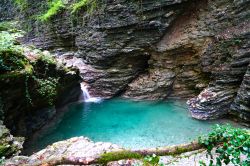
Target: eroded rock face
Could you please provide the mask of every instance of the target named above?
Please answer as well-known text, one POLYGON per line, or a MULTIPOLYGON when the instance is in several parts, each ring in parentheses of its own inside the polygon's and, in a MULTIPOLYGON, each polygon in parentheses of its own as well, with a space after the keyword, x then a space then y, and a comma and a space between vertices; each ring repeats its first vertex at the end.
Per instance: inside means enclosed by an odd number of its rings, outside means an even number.
POLYGON ((82 59, 85 65, 92 67, 81 71, 84 81, 89 84, 89 91, 92 96, 96 96, 108 98, 118 95, 125 91, 126 87, 143 72, 147 69, 150 56, 149 49, 162 37, 166 30, 183 9, 184 5, 182 0, 163 0, 159 2, 155 1, 130 2, 123 0, 117 1, 108 1, 100 6, 89 19, 85 14, 84 23, 82 17, 83 10, 76 18, 74 27, 69 19, 69 12, 62 12, 60 19, 53 19, 51 23, 45 27, 41 26, 33 30, 43 31, 41 36, 32 36, 30 42, 47 49, 64 48, 65 51, 73 50, 75 56, 82 59))
POLYGON ((56 157, 58 159, 62 158, 66 158, 70 161, 72 161, 76 163, 79 161, 81 163, 86 163, 83 165, 88 165, 88 163, 97 159, 103 154, 107 152, 122 150, 122 149, 117 146, 110 143, 97 142, 95 143, 88 139, 89 138, 81 137, 76 137, 63 141, 57 142, 34 154, 28 157, 22 156, 17 156, 12 158, 5 163, 6 166, 10 166, 31 165, 41 165, 44 163, 48 162, 56 157))
POLYGON ((15 6, 14 3, 15 3, 14 0, 2 0, 0 4, 0 21, 9 20, 14 19, 18 10, 15 6))
POLYGON ((242 93, 241 89, 245 87, 244 75, 247 75, 247 67, 250 61, 250 47, 249 38, 250 30, 249 32, 250 23, 246 16, 249 11, 249 1, 233 2, 228 2, 230 5, 223 4, 218 2, 219 3, 212 5, 209 2, 209 9, 214 6, 216 10, 210 10, 211 17, 207 22, 214 22, 212 30, 212 26, 209 30, 214 32, 213 41, 206 49, 201 58, 204 71, 211 73, 211 80, 208 88, 202 91, 198 97, 189 100, 189 106, 191 114, 196 118, 201 119, 214 119, 226 115, 232 108, 235 115, 236 114, 235 110, 238 110, 239 116, 240 116, 249 123, 249 115, 245 115, 249 112, 249 107, 244 107, 244 104, 239 107, 239 102, 248 103, 247 91, 242 93), (245 96, 242 98, 238 96, 245 96), (228 21, 221 21, 226 20, 228 21))
POLYGON ((244 78, 240 87, 238 91, 237 95, 232 104, 230 110, 231 108, 231 113, 238 116, 242 119, 243 119, 247 122, 249 122, 250 116, 249 117, 250 107, 250 67, 248 64, 248 68, 247 71, 244 76, 244 78))
MULTIPOLYGON (((84 81, 88 83, 91 96, 108 98, 116 96, 121 96, 127 98, 142 99, 189 98, 190 111, 194 118, 203 119, 214 119, 226 115, 230 111, 249 122, 249 114, 247 86, 247 67, 249 63, 249 6, 249 0, 236 1, 230 0, 207 0, 193 1, 171 0, 132 2, 117 0, 104 3, 90 16, 82 10, 71 20, 70 12, 66 10, 61 11, 58 15, 46 24, 33 24, 33 31, 25 40, 40 47, 52 50, 58 53, 66 64, 79 67, 84 81), (211 96, 207 101, 207 96, 211 96)), ((31 3, 31 10, 28 14, 36 13, 40 10, 39 3, 31 3)))

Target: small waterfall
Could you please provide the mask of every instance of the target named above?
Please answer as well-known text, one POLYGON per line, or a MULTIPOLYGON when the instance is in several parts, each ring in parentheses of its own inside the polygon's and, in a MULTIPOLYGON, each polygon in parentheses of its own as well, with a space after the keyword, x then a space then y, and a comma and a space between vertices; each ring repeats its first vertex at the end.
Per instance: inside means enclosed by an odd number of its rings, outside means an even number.
POLYGON ((80 99, 84 101, 85 102, 99 102, 102 100, 99 98, 91 97, 87 89, 87 85, 86 87, 85 83, 81 83, 81 85, 82 95, 80 99))

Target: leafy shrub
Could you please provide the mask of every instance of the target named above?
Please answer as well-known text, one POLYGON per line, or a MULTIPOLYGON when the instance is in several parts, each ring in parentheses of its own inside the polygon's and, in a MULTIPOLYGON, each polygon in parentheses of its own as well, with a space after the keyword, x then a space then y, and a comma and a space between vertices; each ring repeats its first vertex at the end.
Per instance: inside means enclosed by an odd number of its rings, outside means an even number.
POLYGON ((47 21, 57 14, 59 14, 57 13, 66 7, 63 2, 62 0, 54 0, 50 2, 49 1, 48 7, 49 5, 49 8, 46 13, 40 16, 39 19, 42 21, 47 21))
POLYGON ((96 0, 80 0, 76 3, 73 3, 71 6, 71 13, 75 13, 81 9, 86 7, 88 8, 88 12, 90 13, 93 12, 93 11, 96 7, 96 0))
POLYGON ((28 5, 27 0, 14 0, 15 4, 22 10, 26 9, 28 5))
MULTIPOLYGON (((247 129, 234 128, 229 125, 219 126, 221 125, 216 125, 213 129, 208 135, 208 136, 203 137, 199 137, 199 143, 205 146, 209 155, 211 158, 209 166, 214 166, 212 151, 214 148, 217 156, 218 154, 218 157, 216 157, 216 166, 220 166, 223 164, 221 163, 229 164, 230 162, 234 164, 235 165, 245 166, 249 166, 250 160, 250 133, 247 129), (240 156, 244 155, 248 158, 242 160, 240 156)), ((201 165, 206 165, 203 161, 199 161, 201 165)))
POLYGON ((143 160, 143 166, 163 166, 163 164, 159 163, 160 159, 160 157, 154 154, 151 156, 146 156, 143 160))
POLYGON ((0 31, 7 31, 11 30, 12 31, 16 30, 15 26, 16 28, 16 22, 14 21, 2 21, 4 22, 0 22, 0 31))
POLYGON ((52 55, 46 55, 42 53, 41 53, 38 58, 37 60, 39 60, 45 62, 47 64, 56 64, 56 62, 55 58, 52 57, 52 55))
POLYGON ((3 165, 5 161, 5 157, 1 157, 0 160, 0 166, 2 164, 3 165))
POLYGON ((47 101, 49 105, 53 105, 55 99, 57 95, 57 90, 58 80, 60 79, 56 78, 49 77, 46 79, 34 79, 37 81, 38 85, 38 87, 37 91, 41 96, 42 97, 47 101))
POLYGON ((15 45, 15 40, 14 36, 7 32, 0 32, 0 69, 1 73, 12 70, 15 70, 24 69, 26 64, 28 63, 27 59, 22 55, 22 51, 21 47, 15 45))

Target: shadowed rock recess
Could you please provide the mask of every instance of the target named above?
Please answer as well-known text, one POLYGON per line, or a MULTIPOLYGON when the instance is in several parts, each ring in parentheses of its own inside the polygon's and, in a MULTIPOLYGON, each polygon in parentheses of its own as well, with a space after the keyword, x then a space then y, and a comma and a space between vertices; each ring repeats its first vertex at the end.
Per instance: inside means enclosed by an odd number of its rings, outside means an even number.
MULTIPOLYGON (((250 45, 249 41, 250 33, 250 24, 249 20, 250 10, 250 0, 237 1, 229 0, 203 0, 195 1, 173 0, 143 1, 107 0, 100 3, 93 13, 86 13, 84 8, 74 15, 67 10, 62 10, 47 23, 34 22, 30 25, 32 30, 26 38, 26 42, 56 52, 63 62, 69 66, 77 66, 80 70, 83 80, 87 83, 91 95, 100 97, 109 98, 116 96, 121 96, 127 98, 152 100, 170 98, 189 98, 189 109, 193 117, 199 119, 214 119, 225 115, 230 112, 248 123, 250 114, 249 95, 249 69, 247 70, 250 59, 250 45)), ((43 11, 42 2, 34 3, 30 0, 29 7, 32 9, 22 15, 31 23, 27 16, 43 11)))

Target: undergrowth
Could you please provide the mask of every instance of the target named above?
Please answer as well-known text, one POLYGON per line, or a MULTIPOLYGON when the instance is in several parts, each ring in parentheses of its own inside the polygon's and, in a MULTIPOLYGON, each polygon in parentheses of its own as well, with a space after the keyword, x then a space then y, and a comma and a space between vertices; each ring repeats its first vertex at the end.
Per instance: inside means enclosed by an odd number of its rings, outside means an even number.
MULTIPOLYGON (((39 50, 32 48, 26 47, 20 44, 16 39, 19 35, 18 33, 14 33, 6 31, 0 31, 0 77, 1 81, 5 81, 11 78, 15 80, 19 79, 24 81, 25 88, 24 93, 28 106, 34 106, 33 104, 32 97, 37 96, 37 95, 50 106, 54 104, 57 94, 57 89, 59 85, 59 78, 56 76, 51 76, 47 73, 49 70, 49 66, 56 66, 56 61, 50 54, 46 54, 39 50), (35 61, 33 62, 27 59, 26 54, 34 56, 35 61), (36 62, 40 62, 39 64, 36 62)), ((6 30, 5 28, 2 29, 6 30)))
POLYGON ((49 78, 43 79, 34 79, 37 81, 38 85, 37 91, 40 95, 41 97, 46 98, 47 101, 50 106, 52 106, 54 104, 56 96, 57 96, 57 90, 59 78, 47 77, 49 78))
MULTIPOLYGON (((210 161, 209 166, 214 166, 212 165, 221 166, 222 164, 223 163, 227 165, 227 164, 231 163, 237 166, 249 166, 250 160, 250 131, 245 129, 235 128, 229 125, 217 125, 213 127, 211 132, 206 136, 199 137, 199 143, 203 145, 206 147, 210 161), (213 150, 215 150, 215 154, 214 155, 213 150), (213 162, 215 158, 216 162, 213 162)), ((205 162, 201 161, 200 162, 200 166, 206 166, 205 162)))
POLYGON ((26 9, 28 6, 27 0, 14 0, 15 4, 22 10, 26 9))
POLYGON ((75 13, 84 8, 86 8, 88 13, 92 13, 97 6, 97 4, 96 0, 79 0, 78 2, 74 3, 70 6, 71 13, 75 13))
POLYGON ((47 21, 57 14, 59 12, 66 7, 63 2, 62 0, 53 0, 50 2, 48 2, 49 10, 48 8, 47 12, 38 17, 39 19, 39 20, 43 21, 47 21))
POLYGON ((69 10, 71 14, 75 14, 76 13, 80 10, 82 9, 86 9, 87 13, 93 13, 94 9, 96 9, 97 5, 97 0, 78 0, 74 2, 70 5, 68 4, 69 2, 61 0, 51 0, 53 1, 49 1, 47 5, 48 7, 49 8, 45 11, 46 12, 42 14, 38 17, 38 21, 39 20, 43 22, 47 22, 48 21, 60 12, 60 11, 65 10, 69 10))

